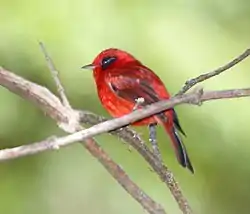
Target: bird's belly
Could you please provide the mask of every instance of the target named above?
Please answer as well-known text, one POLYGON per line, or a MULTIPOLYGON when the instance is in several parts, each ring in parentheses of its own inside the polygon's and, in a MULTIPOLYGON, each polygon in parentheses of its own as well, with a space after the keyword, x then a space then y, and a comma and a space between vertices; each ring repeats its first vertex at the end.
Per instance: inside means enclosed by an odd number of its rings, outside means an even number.
MULTIPOLYGON (((124 99, 120 98, 119 98, 115 95, 105 96, 101 96, 99 95, 101 102, 104 107, 109 113, 112 116, 116 118, 119 117, 121 117, 132 112, 135 105, 135 104, 128 101, 124 99)), ((152 116, 136 122, 130 125, 142 126, 140 125, 148 125, 153 123, 157 123, 154 117, 152 117, 152 116)))

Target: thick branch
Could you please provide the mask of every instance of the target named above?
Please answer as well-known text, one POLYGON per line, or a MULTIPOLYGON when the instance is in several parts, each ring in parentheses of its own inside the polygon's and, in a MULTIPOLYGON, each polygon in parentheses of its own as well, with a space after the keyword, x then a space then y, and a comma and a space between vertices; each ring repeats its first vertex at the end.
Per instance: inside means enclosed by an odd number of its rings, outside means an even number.
POLYGON ((26 100, 29 100, 45 112, 53 119, 57 121, 68 123, 69 119, 67 114, 68 110, 66 107, 64 107, 58 98, 46 88, 35 83, 29 81, 5 69, 0 67, 0 84, 12 92, 20 96, 26 100))
POLYGON ((36 144, 27 145, 5 150, 1 150, 0 157, 0 161, 11 159, 22 156, 32 154, 43 151, 47 150, 47 148, 59 148, 63 146, 67 146, 76 142, 107 132, 123 127, 129 124, 144 118, 160 112, 173 107, 182 103, 187 103, 194 104, 210 100, 218 99, 222 99, 243 97, 250 96, 250 89, 237 89, 235 90, 230 90, 216 91, 204 92, 203 94, 195 93, 191 93, 176 97, 170 99, 165 101, 161 101, 148 106, 143 109, 140 109, 133 112, 122 117, 109 120, 98 124, 91 127, 69 135, 49 141, 49 146, 47 145, 46 141, 42 142, 40 146, 36 144), (17 149, 20 152, 16 152, 17 149), (25 147, 25 152, 23 151, 25 147))

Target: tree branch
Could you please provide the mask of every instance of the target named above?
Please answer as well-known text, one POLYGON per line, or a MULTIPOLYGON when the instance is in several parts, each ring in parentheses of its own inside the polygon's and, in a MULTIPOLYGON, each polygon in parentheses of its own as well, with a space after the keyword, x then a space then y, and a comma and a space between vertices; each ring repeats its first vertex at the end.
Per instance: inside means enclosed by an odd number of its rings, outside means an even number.
POLYGON ((134 183, 121 167, 112 160, 102 148, 98 145, 94 139, 90 138, 88 138, 87 140, 86 138, 86 143, 82 142, 81 143, 94 157, 98 158, 99 161, 113 177, 138 203, 149 213, 152 214, 166 214, 166 213, 162 206, 156 202, 139 187, 139 186, 134 183))
POLYGON ((207 101, 217 99, 221 99, 236 98, 250 96, 250 88, 246 89, 237 89, 229 90, 215 91, 205 92, 201 95, 198 93, 189 93, 181 96, 175 97, 165 101, 160 101, 156 103, 150 105, 142 109, 139 109, 131 113, 126 115, 119 118, 111 119, 93 126, 87 129, 82 130, 66 136, 58 138, 46 140, 39 143, 32 144, 9 149, 0 150, 0 161, 6 160, 37 153, 43 151, 50 149, 58 148, 70 145, 79 141, 104 133, 112 131, 125 126, 129 124, 152 115, 156 114, 170 108, 183 103, 196 104, 203 101, 207 101))
POLYGON ((41 42, 39 42, 40 47, 42 52, 44 55, 49 69, 51 73, 51 75, 56 85, 58 93, 61 99, 62 103, 65 107, 70 109, 71 107, 70 103, 69 102, 65 93, 63 85, 62 85, 58 75, 59 75, 59 73, 55 67, 55 66, 47 51, 46 50, 45 45, 41 42))
POLYGON ((191 79, 185 82, 185 84, 182 88, 176 95, 180 95, 185 93, 186 92, 195 85, 206 80, 216 76, 229 69, 233 67, 239 63, 247 58, 250 54, 250 49, 248 49, 228 63, 212 71, 201 75, 197 77, 191 79))
MULTIPOLYGON (((177 96, 167 101, 162 101, 148 106, 144 109, 137 110, 130 114, 123 117, 107 121, 84 130, 80 131, 80 122, 91 124, 95 124, 106 119, 88 112, 72 110, 70 106, 66 106, 61 103, 59 99, 46 88, 24 79, 4 69, 0 68, 0 84, 15 93, 27 100, 31 101, 48 114, 51 118, 55 120, 62 129, 71 133, 78 130, 79 132, 60 138, 51 138, 47 140, 29 145, 20 146, 10 149, 0 150, 0 161, 7 160, 48 150, 57 149, 63 146, 69 145, 79 140, 88 139, 84 146, 92 153, 104 166, 115 178, 116 174, 112 174, 114 167, 110 165, 106 166, 105 162, 106 153, 101 154, 101 152, 95 155, 95 151, 99 151, 102 149, 93 140, 89 140, 89 138, 104 132, 109 132, 118 136, 129 143, 139 152, 155 171, 163 181, 167 184, 178 204, 184 214, 193 213, 187 201, 183 195, 179 187, 172 174, 167 167, 159 163, 154 155, 135 132, 126 127, 121 129, 117 129, 138 120, 154 114, 182 103, 199 104, 206 101, 216 99, 234 98, 239 97, 250 96, 250 89, 241 89, 218 91, 212 91, 204 92, 201 90, 182 95, 193 86, 200 82, 219 74, 235 65, 243 60, 248 56, 250 51, 247 49, 244 53, 226 65, 209 73, 202 75, 187 82, 177 96)), ((141 204, 150 214, 154 206, 155 213, 164 213, 157 203, 153 202, 147 209, 149 203, 141 204)), ((141 196, 137 195, 133 198, 140 202, 141 196)), ((141 193, 140 189, 135 187, 136 193, 141 193)), ((116 165, 116 173, 120 170, 118 165, 116 165)), ((125 187, 129 190, 129 185, 125 187)), ((46 52, 46 58, 49 58, 46 52)), ((52 70, 56 70, 53 66, 52 70)))
MULTIPOLYGON (((165 165, 161 164, 156 156, 152 153, 148 147, 136 132, 131 129, 125 126, 124 128, 109 132, 116 136, 128 143, 139 153, 152 168, 163 182, 166 184, 177 203, 180 208, 184 214, 188 213, 192 214, 192 211, 187 200, 184 196, 172 172, 165 165)), ((94 125, 108 120, 102 117, 86 111, 79 111, 81 115, 80 117, 82 122, 86 124, 94 125)))

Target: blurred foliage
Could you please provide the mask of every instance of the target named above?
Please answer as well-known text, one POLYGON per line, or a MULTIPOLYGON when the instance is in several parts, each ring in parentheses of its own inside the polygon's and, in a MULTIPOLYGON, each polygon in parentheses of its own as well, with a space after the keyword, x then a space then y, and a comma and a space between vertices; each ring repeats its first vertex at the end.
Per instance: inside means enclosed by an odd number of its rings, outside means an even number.
MULTIPOLYGON (((134 1, 130 0, 76 0, 72 1, 46 0, 41 1, 15 0, 10 1, 0 0, 0 65, 11 70, 17 74, 48 87, 55 92, 55 88, 38 45, 39 40, 44 42, 56 65, 73 106, 77 108, 87 109, 108 116, 98 101, 91 73, 81 71, 80 66, 89 63, 100 50, 110 47, 116 47, 129 51, 151 68, 163 79, 171 93, 177 92, 185 81, 190 78, 211 70, 227 62, 249 46, 250 30, 250 2, 246 0, 193 0, 189 1, 179 0, 174 1, 162 0, 155 1, 145 0, 134 1)), ((250 123, 249 98, 244 99, 215 101, 206 103, 200 107, 184 105, 176 108, 183 126, 188 136, 185 141, 196 172, 194 176, 179 166, 176 161, 170 145, 163 130, 159 126, 159 141, 164 160, 173 171, 196 213, 232 214, 239 213, 250 213, 250 168, 249 164, 250 158, 250 123)), ((1 163, 0 168, 0 213, 23 214, 39 213, 43 214, 90 213, 94 214, 109 213, 145 213, 142 209, 79 144, 54 152, 50 152, 1 163)), ((3 88, 0 88, 0 142, 1 148, 11 147, 40 140, 52 135, 63 135, 52 120, 48 118, 34 106, 3 88)), ((181 213, 169 192, 135 151, 129 152, 126 145, 113 137, 103 134, 96 139, 105 149, 129 174, 141 187, 155 199, 164 205, 168 213, 181 213)), ((207 90, 246 87, 250 85, 249 71, 250 59, 214 79, 201 84, 207 90)), ((147 140, 147 128, 139 128, 138 130, 147 140)))

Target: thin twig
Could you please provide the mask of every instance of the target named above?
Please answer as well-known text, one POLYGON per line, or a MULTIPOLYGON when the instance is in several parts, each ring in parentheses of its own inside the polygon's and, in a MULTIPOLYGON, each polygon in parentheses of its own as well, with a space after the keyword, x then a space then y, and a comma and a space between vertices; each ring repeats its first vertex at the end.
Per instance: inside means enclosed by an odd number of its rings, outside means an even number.
POLYGON ((70 109, 71 107, 70 103, 69 102, 65 93, 64 88, 59 78, 59 73, 55 67, 55 66, 45 47, 45 45, 41 42, 39 42, 40 47, 42 52, 44 55, 49 69, 51 73, 53 79, 56 85, 58 92, 59 95, 62 101, 62 102, 65 107, 70 109))
POLYGON ((250 54, 250 49, 248 49, 228 63, 212 71, 201 75, 197 77, 191 79, 185 82, 185 84, 182 88, 176 95, 180 95, 185 93, 186 92, 195 85, 206 80, 218 75, 227 70, 233 67, 239 63, 247 58, 250 54))

